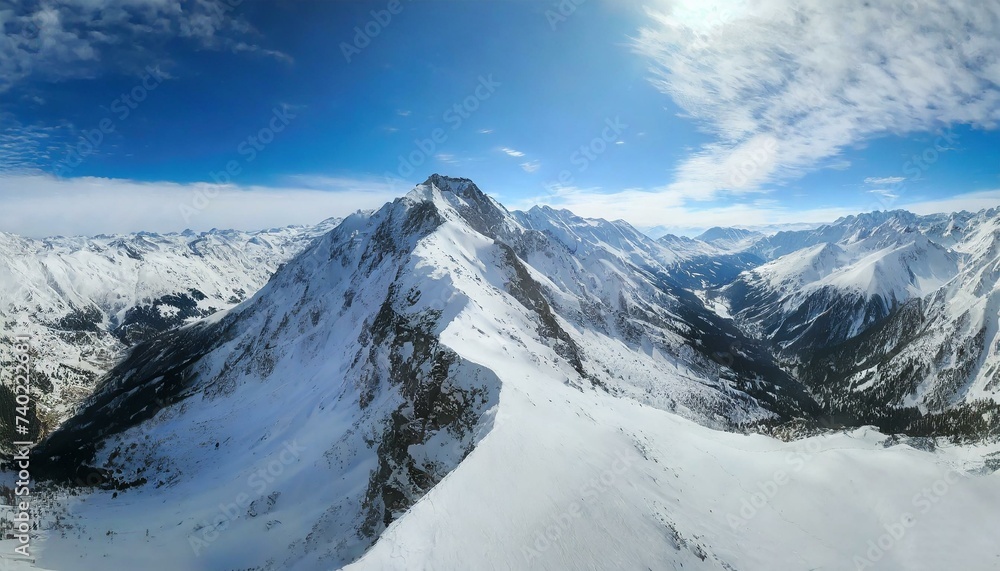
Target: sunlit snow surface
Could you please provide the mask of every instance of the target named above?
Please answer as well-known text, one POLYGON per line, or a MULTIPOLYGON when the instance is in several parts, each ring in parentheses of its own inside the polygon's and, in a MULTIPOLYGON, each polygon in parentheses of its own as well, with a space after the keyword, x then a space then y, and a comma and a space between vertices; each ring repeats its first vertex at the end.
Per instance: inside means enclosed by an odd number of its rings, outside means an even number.
MULTIPOLYGON (((906 521, 906 531, 871 568, 904 570, 937 569, 993 570, 1000 564, 1000 551, 995 540, 1000 530, 1000 476, 982 471, 982 458, 988 449, 944 447, 931 454, 903 445, 883 449, 885 437, 867 429, 787 443, 761 436, 746 436, 710 430, 669 413, 590 390, 580 391, 525 365, 528 355, 509 345, 501 347, 487 334, 452 342, 462 355, 498 362, 504 386, 492 430, 467 459, 387 531, 373 549, 348 569, 681 569, 801 570, 806 569, 854 569, 854 556, 869 557, 869 541, 878 542, 894 524, 906 521), (760 501, 769 490, 775 490, 765 504, 760 501)), ((93 495, 74 509, 74 523, 83 524, 83 536, 62 539, 52 534, 41 546, 40 564, 56 569, 239 569, 257 564, 252 554, 299 541, 306 531, 297 524, 330 489, 341 486, 326 471, 310 469, 319 457, 313 447, 283 489, 297 496, 276 514, 237 523, 196 558, 184 537, 190 521, 232 501, 240 488, 211 479, 163 492, 123 493, 113 501, 107 492, 93 495), (267 530, 265 519, 281 520, 283 525, 267 530), (107 529, 118 531, 112 539, 104 536, 107 529)), ((261 456, 237 459, 252 467, 261 456)), ((289 568, 322 569, 317 563, 289 568)))

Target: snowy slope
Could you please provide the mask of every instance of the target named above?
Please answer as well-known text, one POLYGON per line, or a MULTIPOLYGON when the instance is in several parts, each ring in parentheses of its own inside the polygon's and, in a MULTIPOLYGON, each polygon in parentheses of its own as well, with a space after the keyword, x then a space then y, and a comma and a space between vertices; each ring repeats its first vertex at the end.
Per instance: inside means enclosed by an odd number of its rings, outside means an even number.
POLYGON ((547 569, 682 569, 776 571, 881 569, 886 571, 993 570, 1000 564, 1000 549, 990 539, 1000 528, 992 514, 1000 506, 999 475, 982 470, 983 449, 951 447, 928 453, 905 445, 883 448, 892 440, 866 429, 786 443, 766 437, 716 432, 653 409, 596 393, 577 393, 559 386, 554 379, 522 370, 505 378, 495 427, 462 464, 385 532, 373 549, 347 570, 547 569))
POLYGON ((895 228, 878 228, 866 235, 855 234, 841 242, 823 243, 795 251, 743 274, 718 293, 728 303, 729 311, 746 330, 771 341, 783 349, 797 350, 825 346, 850 339, 884 318, 900 304, 934 291, 957 275, 961 256, 935 243, 919 232, 897 232, 895 228))
POLYGON ((513 213, 522 227, 498 233, 497 238, 510 245, 533 274, 556 314, 574 327, 567 329, 584 358, 590 357, 595 363, 587 375, 597 375, 603 386, 664 409, 678 411, 700 421, 726 426, 760 419, 755 406, 739 402, 747 396, 762 400, 764 407, 782 414, 797 414, 810 409, 812 403, 787 375, 777 368, 770 357, 730 323, 715 314, 676 281, 679 255, 649 240, 624 223, 579 218, 566 211, 537 208, 527 213, 513 213), (665 380, 662 372, 664 368, 688 380, 686 389, 665 380), (718 396, 727 392, 737 399, 727 403, 718 396))
POLYGON ((996 319, 1000 300, 994 292, 997 286, 999 209, 920 217, 906 212, 879 212, 849 217, 811 231, 781 233, 759 240, 750 250, 775 259, 745 272, 730 284, 705 294, 706 299, 734 319, 745 333, 770 342, 784 367, 804 383, 836 420, 849 424, 873 423, 887 430, 967 436, 995 432, 1000 426, 994 419, 1000 376, 1000 360, 996 319))
POLYGON ((803 365, 802 376, 811 383, 822 384, 841 394, 842 406, 853 407, 862 402, 884 407, 910 407, 922 413, 961 409, 971 418, 990 417, 1000 401, 1000 340, 997 321, 1000 312, 1000 218, 987 210, 967 222, 965 239, 954 247, 965 257, 955 278, 934 291, 901 307, 869 333, 841 346, 830 347, 803 365))
MULTIPOLYGON (((994 515, 999 507, 998 475, 985 467, 984 457, 998 449, 944 447, 932 453, 897 444, 867 429, 787 443, 765 437, 715 432, 666 413, 590 389, 580 391, 532 367, 510 367, 490 431, 462 463, 384 532, 378 542, 347 570, 576 569, 738 569, 744 571, 867 568, 906 571, 957 568, 972 571, 994 570, 1000 553, 992 539, 1000 529, 994 515), (905 534, 898 541, 889 534, 904 524, 905 534)), ((223 491, 216 484, 157 491, 95 492, 73 506, 65 521, 74 528, 49 532, 38 559, 48 569, 107 569, 134 565, 151 571, 181 569, 338 569, 334 560, 292 565, 270 555, 313 532, 283 528, 312 513, 308 506, 328 501, 325 490, 340 478, 326 476, 326 461, 315 453, 279 470, 274 483, 283 492, 268 513, 240 511, 195 558, 182 523, 193 514, 207 519, 223 513, 242 491, 253 494, 245 476, 223 491), (312 491, 305 497, 287 495, 292 483, 312 491)), ((489 338, 464 344, 463 355, 502 353, 489 338)), ((242 459, 247 473, 267 467, 270 457, 262 453, 242 459)))
POLYGON ((757 231, 738 228, 732 228, 712 227, 696 237, 696 240, 709 244, 725 252, 735 253, 744 251, 750 248, 756 242, 765 237, 765 234, 757 231))
MULTIPOLYGON (((467 180, 436 176, 374 213, 352 215, 283 266, 255 296, 239 305, 137 345, 74 417, 34 451, 33 470, 46 482, 39 491, 38 565, 52 569, 482 569, 853 569, 871 567, 888 569, 995 569, 1000 555, 991 539, 996 533, 998 444, 954 447, 928 439, 887 438, 869 428, 822 433, 794 442, 715 430, 781 424, 795 417, 819 418, 822 412, 768 353, 670 276, 681 259, 622 223, 590 220, 546 208, 512 214, 467 180)), ((867 294, 914 297, 937 283, 939 261, 988 259, 986 226, 965 225, 960 250, 936 249, 919 230, 905 241, 858 229, 832 247, 811 248, 768 286, 802 289, 813 283, 867 294)), ((994 274, 971 273, 986 285, 994 274)))
MULTIPOLYGON (((40 389, 40 413, 50 427, 63 420, 76 404, 93 390, 95 379, 108 370, 127 347, 163 330, 235 305, 250 296, 267 281, 275 269, 339 222, 332 219, 315 226, 282 228, 255 232, 223 231, 158 235, 149 233, 110 236, 28 239, 0 232, 0 319, 6 325, 0 337, 0 363, 9 363, 12 334, 30 333, 33 350, 46 358, 37 360, 33 384, 40 389)), ((11 367, 0 367, 0 382, 8 383, 11 367)))
POLYGON ((686 339, 680 334, 701 320, 695 297, 675 295, 659 287, 655 276, 618 257, 618 250, 603 238, 587 238, 573 256, 554 234, 527 227, 465 179, 435 178, 374 214, 353 216, 281 269, 254 298, 235 309, 139 345, 84 407, 37 451, 39 473, 57 481, 97 479, 121 491, 112 501, 103 493, 60 514, 41 564, 85 568, 109 564, 99 550, 80 558, 82 545, 123 513, 144 513, 142 521, 113 526, 123 539, 108 542, 108 559, 124 565, 172 565, 176 568, 246 568, 267 560, 282 569, 332 568, 358 558, 390 523, 451 472, 495 424, 504 378, 530 368, 572 393, 633 399, 713 425, 726 426, 800 413, 811 405, 777 368, 757 361, 750 343, 721 366, 709 352, 710 331, 686 339), (148 525, 151 541, 188 545, 160 561, 148 561, 127 538, 144 537, 148 525), (212 522, 221 502, 247 488, 248 502, 230 522, 212 522), (274 468, 283 474, 255 487, 253 474, 280 456, 294 442, 297 456, 274 468), (469 358, 462 352, 469 342, 483 350, 469 358), (247 538, 262 534, 256 550, 247 550, 247 538))
MULTIPOLYGON (((534 360, 543 347, 504 342, 504 324, 477 312, 461 312, 441 337, 465 361, 499 364, 500 396, 488 413, 490 427, 469 456, 385 530, 375 545, 347 570, 574 569, 735 569, 744 570, 857 569, 856 557, 872 558, 878 569, 908 570, 957 568, 978 571, 993 569, 1000 554, 992 538, 1000 529, 993 514, 1000 506, 997 477, 983 460, 998 447, 944 448, 931 453, 898 444, 866 429, 787 443, 767 437, 716 432, 659 410, 588 387, 565 384, 566 367, 538 367, 534 360), (881 538, 905 523, 902 539, 881 538), (879 541, 889 547, 884 554, 869 547, 879 541)), ((340 497, 365 480, 355 473, 363 460, 343 461, 346 444, 326 445, 340 429, 340 412, 288 410, 282 400, 282 413, 296 413, 313 435, 294 464, 283 465, 259 498, 277 497, 272 507, 239 511, 196 556, 189 543, 190 520, 223 515, 242 491, 252 496, 251 474, 269 465, 290 428, 280 416, 268 440, 276 442, 239 457, 214 451, 210 442, 183 464, 242 468, 238 475, 157 490, 131 489, 112 499, 110 491, 91 493, 63 519, 71 528, 48 533, 39 562, 55 569, 94 569, 130 565, 150 569, 337 569, 340 558, 285 558, 288 550, 335 551, 341 540, 308 525, 322 506, 334 504, 339 518, 349 517, 340 497), (103 530, 116 530, 110 540, 103 530)), ((231 437, 222 422, 222 439, 231 437)))

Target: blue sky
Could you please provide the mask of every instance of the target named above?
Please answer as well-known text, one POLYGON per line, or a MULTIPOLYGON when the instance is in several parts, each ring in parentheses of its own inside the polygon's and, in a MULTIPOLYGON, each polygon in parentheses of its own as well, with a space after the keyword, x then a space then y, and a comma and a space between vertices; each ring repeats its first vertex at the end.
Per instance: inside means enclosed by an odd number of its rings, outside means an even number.
POLYGON ((222 227, 256 228, 308 222, 380 205, 436 172, 468 177, 512 208, 544 203, 589 216, 622 218, 654 233, 691 233, 716 224, 753 226, 826 221, 857 211, 906 207, 924 213, 1000 205, 1000 133, 1000 7, 976 3, 870 2, 868 7, 786 0, 523 1, 95 0, 84 3, 30 0, 0 11, 0 173, 0 230, 36 235, 222 227))

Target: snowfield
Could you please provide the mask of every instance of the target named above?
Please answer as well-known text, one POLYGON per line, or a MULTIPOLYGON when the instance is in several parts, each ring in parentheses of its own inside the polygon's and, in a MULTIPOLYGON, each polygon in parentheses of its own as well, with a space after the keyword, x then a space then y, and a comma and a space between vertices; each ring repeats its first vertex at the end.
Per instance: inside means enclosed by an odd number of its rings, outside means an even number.
MULTIPOLYGON (((990 571, 1000 566, 1000 549, 994 539, 1000 531, 1000 475, 984 469, 983 459, 998 447, 942 447, 931 453, 902 444, 885 447, 886 437, 868 428, 792 442, 711 430, 675 415, 589 389, 581 391, 520 362, 525 353, 508 356, 485 335, 454 343, 465 357, 506 358, 502 391, 491 431, 454 471, 387 529, 372 549, 346 570, 575 569, 695 569, 758 570, 849 569, 990 571)), ((92 495, 72 509, 72 522, 82 527, 63 538, 52 531, 40 546, 40 568, 84 570, 139 568, 150 570, 203 569, 336 569, 318 562, 287 567, 261 564, 270 549, 299 543, 309 532, 299 525, 318 490, 339 486, 309 467, 323 460, 315 447, 307 444, 302 458, 277 477, 286 492, 302 495, 292 505, 255 519, 242 514, 196 557, 185 534, 187 521, 224 512, 220 505, 234 502, 240 489, 251 492, 243 482, 204 481, 163 492, 125 491, 112 500, 108 491, 92 495), (268 521, 283 522, 268 530, 268 521)), ((246 467, 265 466, 268 456, 261 453, 246 467)))
POLYGON ((786 443, 766 437, 713 431, 662 411, 594 393, 583 393, 527 375, 519 389, 506 379, 495 427, 467 460, 388 529, 369 553, 345 569, 554 569, 710 569, 776 571, 875 569, 907 571, 953 569, 984 571, 1000 568, 1000 549, 993 540, 1000 526, 993 514, 1000 505, 1000 476, 981 473, 983 449, 947 448, 930 454, 904 445, 882 448, 887 437, 867 429, 786 443))

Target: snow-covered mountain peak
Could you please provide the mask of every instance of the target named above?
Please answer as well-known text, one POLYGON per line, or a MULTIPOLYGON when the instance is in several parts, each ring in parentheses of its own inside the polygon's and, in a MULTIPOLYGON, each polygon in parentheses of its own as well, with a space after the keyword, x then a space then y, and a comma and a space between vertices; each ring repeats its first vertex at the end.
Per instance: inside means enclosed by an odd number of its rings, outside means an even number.
POLYGON ((713 227, 700 234, 696 239, 714 246, 720 249, 733 252, 747 248, 756 240, 762 237, 762 233, 755 231, 741 228, 729 227, 713 227))
POLYGON ((905 224, 916 223, 918 217, 914 214, 904 210, 899 209, 895 210, 874 211, 845 216, 838 219, 829 225, 856 228, 872 228, 880 226, 888 222, 901 222, 905 224))
POLYGON ((815 245, 789 254, 748 272, 767 280, 773 288, 787 290, 801 287, 807 283, 821 279, 829 275, 845 262, 846 250, 834 243, 828 242, 815 245))
POLYGON ((525 229, 543 233, 559 242, 569 251, 580 257, 613 255, 618 260, 626 261, 638 268, 664 270, 688 254, 683 249, 676 251, 667 245, 652 239, 622 220, 613 221, 581 217, 565 209, 555 209, 548 206, 536 206, 526 211, 513 211, 512 216, 525 229))
POLYGON ((477 231, 492 237, 508 232, 514 231, 517 226, 509 211, 501 204, 481 191, 471 179, 451 177, 434 174, 407 194, 405 198, 410 201, 434 204, 438 211, 446 218, 450 217, 445 213, 453 210, 473 228, 477 231))
MULTIPOLYGON (((415 425, 429 422, 419 401, 448 387, 492 393, 496 388, 492 375, 508 381, 507 361, 545 363, 544 370, 558 372, 559 381, 590 390, 599 388, 720 427, 815 410, 813 401, 747 338, 706 309, 693 295, 674 289, 657 275, 664 269, 651 254, 626 253, 657 245, 630 227, 603 221, 523 217, 546 229, 521 224, 469 182, 434 178, 374 213, 353 215, 279 270, 257 295, 221 319, 175 331, 172 344, 179 353, 147 362, 156 345, 144 345, 111 376, 120 380, 90 401, 79 422, 66 428, 65 439, 91 430, 92 422, 115 424, 118 432, 143 418, 107 419, 108 406, 145 408, 139 396, 163 383, 159 368, 187 362, 186 384, 156 389, 158 394, 183 389, 183 398, 200 389, 218 395, 285 390, 291 382, 313 396, 293 405, 308 413, 317 401, 333 404, 346 415, 366 414, 364 433, 384 434, 386 444, 426 444, 433 432, 401 436, 403 428, 388 421, 396 413, 415 425), (551 230, 561 225, 574 233, 581 247, 571 251, 551 230), (740 351, 728 355, 734 342, 740 351)), ((463 428, 442 417, 467 452, 475 426, 486 429, 486 418, 463 428)), ((393 509, 388 499, 365 512, 386 524, 393 509)), ((382 494, 383 476, 397 478, 396 467, 388 467, 369 493, 382 494)), ((395 489, 418 495, 428 484, 414 481, 395 489)), ((424 463, 404 446, 399 461, 424 463)), ((435 477, 461 459, 461 454, 444 462, 435 477)), ((62 440, 61 446, 76 447, 75 441, 62 440)), ((476 406, 476 418, 487 410, 476 406)))
POLYGON ((454 205, 474 205, 483 211, 498 210, 506 213, 506 209, 499 203, 486 195, 472 180, 465 178, 451 177, 438 174, 433 174, 423 183, 417 186, 406 195, 410 200, 433 200, 433 190, 437 192, 450 203, 454 205), (457 197, 460 201, 456 202, 457 197))
POLYGON ((442 191, 451 192, 458 194, 462 194, 472 191, 482 194, 482 192, 471 179, 460 177, 453 177, 434 173, 427 178, 421 186, 433 186, 442 191))

